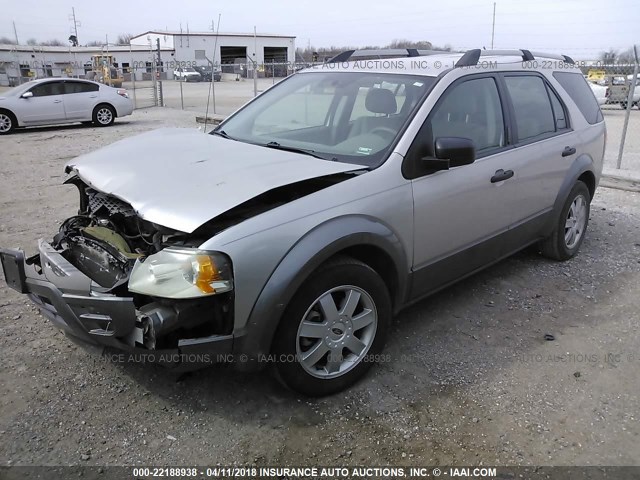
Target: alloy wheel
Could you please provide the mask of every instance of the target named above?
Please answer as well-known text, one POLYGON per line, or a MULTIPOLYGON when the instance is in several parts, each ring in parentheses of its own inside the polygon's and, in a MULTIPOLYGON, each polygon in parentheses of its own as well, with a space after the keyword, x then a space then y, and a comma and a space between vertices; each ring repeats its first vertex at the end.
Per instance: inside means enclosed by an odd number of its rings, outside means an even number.
POLYGON ((0 113, 0 132, 5 133, 9 132, 11 130, 12 126, 12 120, 10 116, 4 113, 0 113))
POLYGON ((368 352, 374 342, 378 321, 378 316, 374 301, 368 293, 359 287, 349 285, 336 287, 324 293, 313 302, 304 315, 298 329, 296 340, 297 359, 304 370, 312 376, 324 379, 334 378, 342 375, 354 368, 368 352))
POLYGON ((587 216, 587 203, 585 197, 581 195, 577 195, 574 199, 569 209, 565 223, 565 244, 568 249, 574 248, 580 240, 586 228, 587 216))
POLYGON ((96 117, 99 123, 104 124, 108 124, 112 121, 113 115, 110 109, 108 108, 104 107, 100 109, 99 109, 96 115, 96 117))

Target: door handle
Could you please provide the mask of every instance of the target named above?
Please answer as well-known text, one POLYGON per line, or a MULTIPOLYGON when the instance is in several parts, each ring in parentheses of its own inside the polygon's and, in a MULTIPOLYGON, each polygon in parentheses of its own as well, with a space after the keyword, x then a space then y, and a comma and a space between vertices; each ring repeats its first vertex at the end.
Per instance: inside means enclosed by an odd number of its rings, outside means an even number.
POLYGON ((495 183, 503 181, 513 177, 514 173, 513 170, 506 170, 500 169, 495 172, 494 176, 491 177, 491 183, 495 183))
POLYGON ((54 100, 53 103, 60 103, 63 101, 61 100, 57 99, 59 100, 54 100))
POLYGON ((565 157, 573 155, 576 153, 576 148, 567 146, 563 151, 562 153, 562 157, 565 157))
POLYGON ((90 98, 97 98, 97 95, 90 95, 89 99, 90 98))

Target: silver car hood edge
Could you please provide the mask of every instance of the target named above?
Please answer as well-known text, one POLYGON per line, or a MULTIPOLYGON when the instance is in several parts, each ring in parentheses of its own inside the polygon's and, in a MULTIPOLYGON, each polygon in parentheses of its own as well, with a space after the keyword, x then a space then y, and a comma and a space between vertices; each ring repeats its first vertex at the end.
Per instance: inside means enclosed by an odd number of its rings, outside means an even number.
POLYGON ((272 189, 306 180, 366 168, 360 165, 321 160, 300 154, 267 148, 210 135, 191 129, 165 128, 122 140, 101 149, 78 157, 67 164, 67 168, 73 171, 88 185, 97 190, 114 196, 130 204, 142 218, 148 221, 189 234, 206 222, 238 205, 272 189))

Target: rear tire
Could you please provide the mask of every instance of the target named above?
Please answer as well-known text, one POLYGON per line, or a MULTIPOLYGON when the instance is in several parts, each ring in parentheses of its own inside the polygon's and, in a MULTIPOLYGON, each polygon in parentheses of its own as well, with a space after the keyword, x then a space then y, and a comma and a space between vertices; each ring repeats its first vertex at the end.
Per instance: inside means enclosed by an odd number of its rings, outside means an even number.
POLYGON ((555 260, 564 261, 569 259, 576 255, 584 239, 588 225, 590 209, 591 196, 588 187, 581 181, 577 181, 567 198, 558 218, 553 233, 548 238, 542 241, 540 246, 542 254, 547 257, 555 260))
POLYGON ((98 126, 104 127, 112 125, 114 123, 116 115, 114 108, 109 105, 103 104, 95 107, 93 114, 93 123, 98 126))
POLYGON ((15 130, 17 126, 17 122, 15 117, 10 111, 4 110, 0 110, 0 135, 8 134, 15 130))
POLYGON ((274 338, 273 346, 276 362, 276 375, 288 388, 309 396, 328 395, 345 389, 361 378, 376 360, 384 345, 387 336, 392 315, 390 295, 384 282, 370 266, 349 257, 340 257, 326 263, 310 276, 299 289, 287 307, 274 338))

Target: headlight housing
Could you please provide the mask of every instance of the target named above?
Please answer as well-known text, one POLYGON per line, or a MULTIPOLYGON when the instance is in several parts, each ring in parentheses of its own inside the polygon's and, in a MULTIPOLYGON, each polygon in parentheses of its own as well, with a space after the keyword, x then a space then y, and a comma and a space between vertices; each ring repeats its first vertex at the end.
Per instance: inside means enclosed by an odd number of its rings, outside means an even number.
POLYGON ((219 252, 211 252, 188 248, 167 248, 159 252, 136 262, 130 275, 128 287, 129 291, 154 296, 179 299, 194 298, 227 292, 233 289, 233 279, 230 259, 225 255, 219 252))

